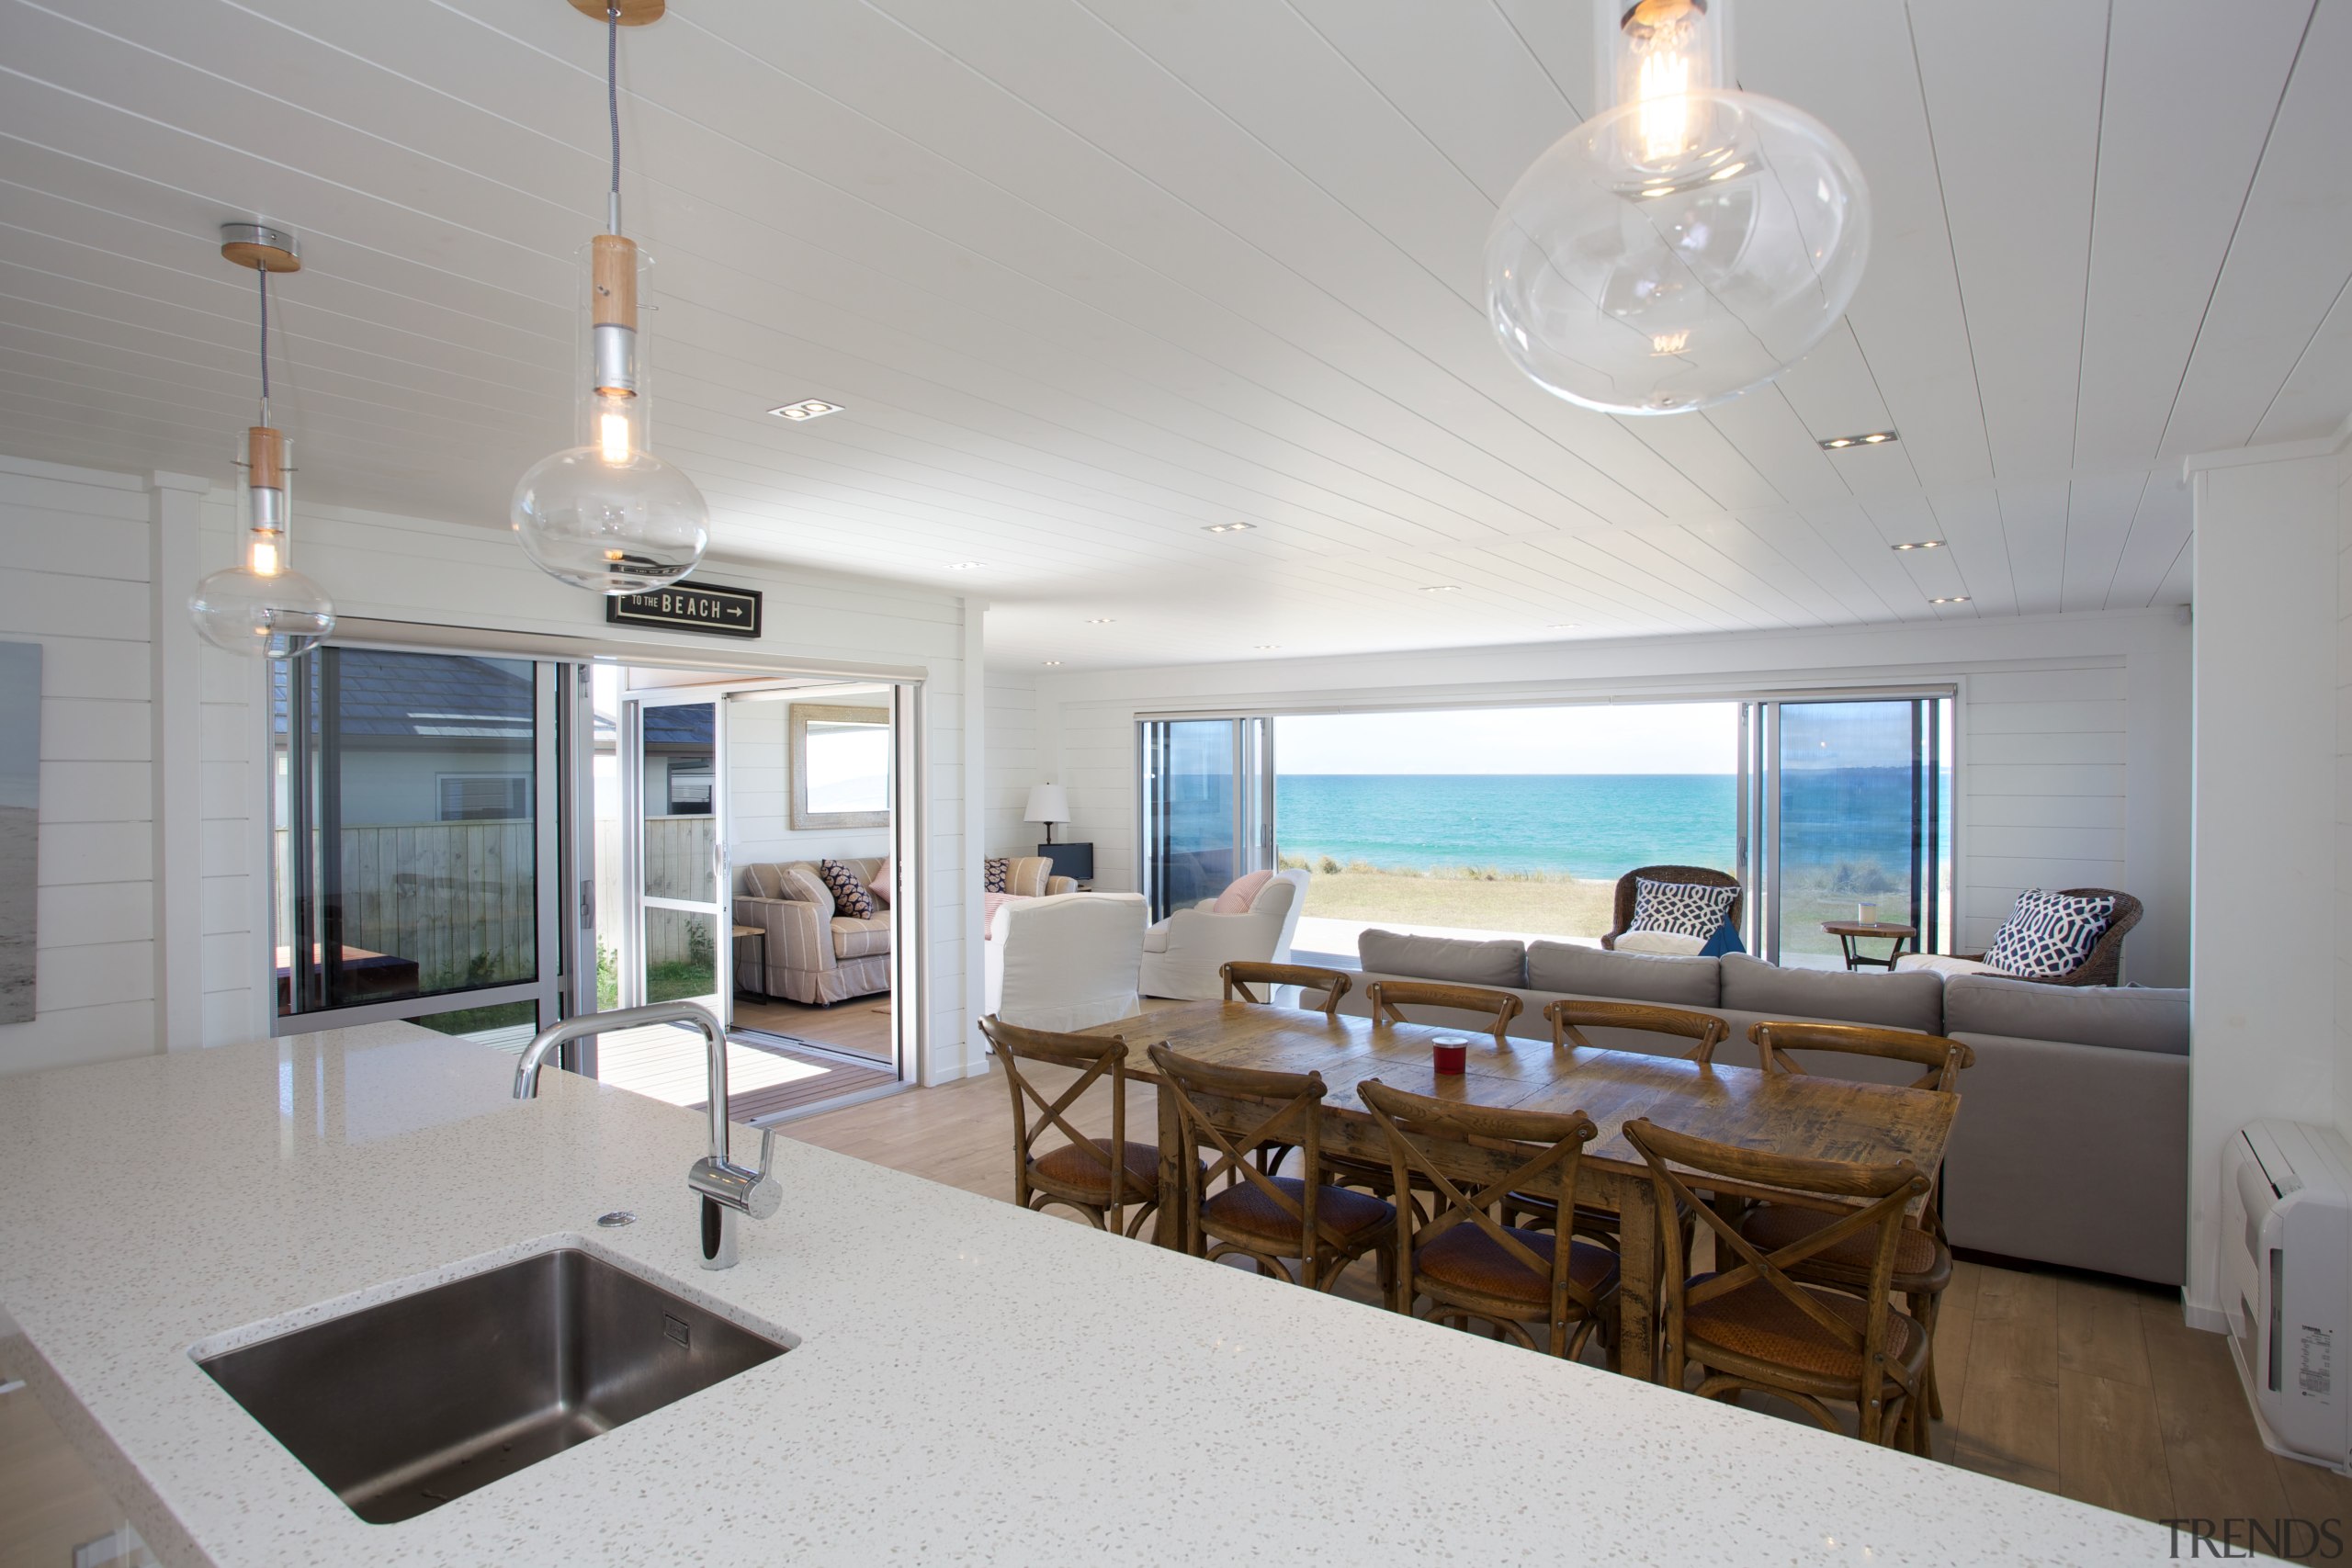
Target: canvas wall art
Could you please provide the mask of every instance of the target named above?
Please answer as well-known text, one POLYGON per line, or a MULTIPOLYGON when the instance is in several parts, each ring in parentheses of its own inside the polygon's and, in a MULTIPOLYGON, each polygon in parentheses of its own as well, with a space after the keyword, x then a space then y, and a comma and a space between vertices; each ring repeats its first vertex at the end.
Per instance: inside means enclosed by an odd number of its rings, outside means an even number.
POLYGON ((41 649, 39 644, 0 642, 0 1023, 29 1021, 35 1018, 37 872, 41 649))

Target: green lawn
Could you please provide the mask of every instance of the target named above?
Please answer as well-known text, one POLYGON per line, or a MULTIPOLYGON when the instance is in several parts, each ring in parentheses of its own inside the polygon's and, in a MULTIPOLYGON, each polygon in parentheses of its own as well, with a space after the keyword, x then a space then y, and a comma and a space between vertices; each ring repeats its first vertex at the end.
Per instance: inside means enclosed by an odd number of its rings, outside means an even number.
POLYGON ((1471 928, 1558 936, 1598 937, 1611 928, 1614 882, 1558 879, 1484 878, 1460 874, 1423 875, 1362 870, 1335 872, 1314 871, 1304 912, 1308 916, 1363 921, 1471 928))

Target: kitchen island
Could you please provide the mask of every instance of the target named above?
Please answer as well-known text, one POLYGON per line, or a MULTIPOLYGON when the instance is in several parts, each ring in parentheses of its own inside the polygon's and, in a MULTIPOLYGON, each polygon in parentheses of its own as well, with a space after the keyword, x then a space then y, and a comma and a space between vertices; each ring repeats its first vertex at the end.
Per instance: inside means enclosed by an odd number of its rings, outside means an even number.
MULTIPOLYGON (((686 1169, 708 1141, 703 1116, 550 1070, 536 1100, 510 1099, 510 1056, 397 1023, 0 1078, 0 1303, 19 1327, 0 1344, 0 1370, 27 1379, 167 1564, 987 1563, 1454 1562, 2144 1563, 2166 1559, 2167 1531, 2114 1513, 1194 1260, 779 1137, 780 1213, 742 1225, 738 1268, 698 1270, 686 1169), (786 1354, 401 1524, 364 1524, 198 1367, 188 1351, 252 1340, 563 1244, 586 1248, 792 1347, 786 1354), (616 1230, 594 1223, 612 1210, 639 1216, 616 1230)), ((757 1138, 737 1129, 736 1158, 753 1159, 757 1138)))

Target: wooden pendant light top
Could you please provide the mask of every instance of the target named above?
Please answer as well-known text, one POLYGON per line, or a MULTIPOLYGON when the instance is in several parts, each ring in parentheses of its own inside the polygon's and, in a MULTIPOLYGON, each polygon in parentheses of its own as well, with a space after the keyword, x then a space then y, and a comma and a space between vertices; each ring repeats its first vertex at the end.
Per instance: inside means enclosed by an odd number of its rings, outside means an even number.
POLYGON ((255 489, 282 489, 285 485, 285 444, 282 433, 270 426, 254 426, 248 429, 249 484, 255 489))
MULTIPOLYGON (((618 25, 625 27, 642 26, 660 19, 664 15, 666 0, 618 0, 618 25)), ((573 8, 601 23, 607 19, 606 0, 569 0, 573 8)))
POLYGON ((592 239, 593 323, 599 326, 614 325, 635 329, 638 321, 638 246, 625 236, 600 233, 592 239))

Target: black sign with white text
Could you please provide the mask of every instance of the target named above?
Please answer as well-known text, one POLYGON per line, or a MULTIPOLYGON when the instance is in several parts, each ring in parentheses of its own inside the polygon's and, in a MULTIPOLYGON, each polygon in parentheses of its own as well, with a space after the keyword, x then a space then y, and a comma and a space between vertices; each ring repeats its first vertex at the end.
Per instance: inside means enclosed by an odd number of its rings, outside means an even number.
POLYGON ((700 631, 714 635, 754 638, 762 636, 762 591, 699 583, 673 586, 647 592, 607 597, 606 622, 700 631))

